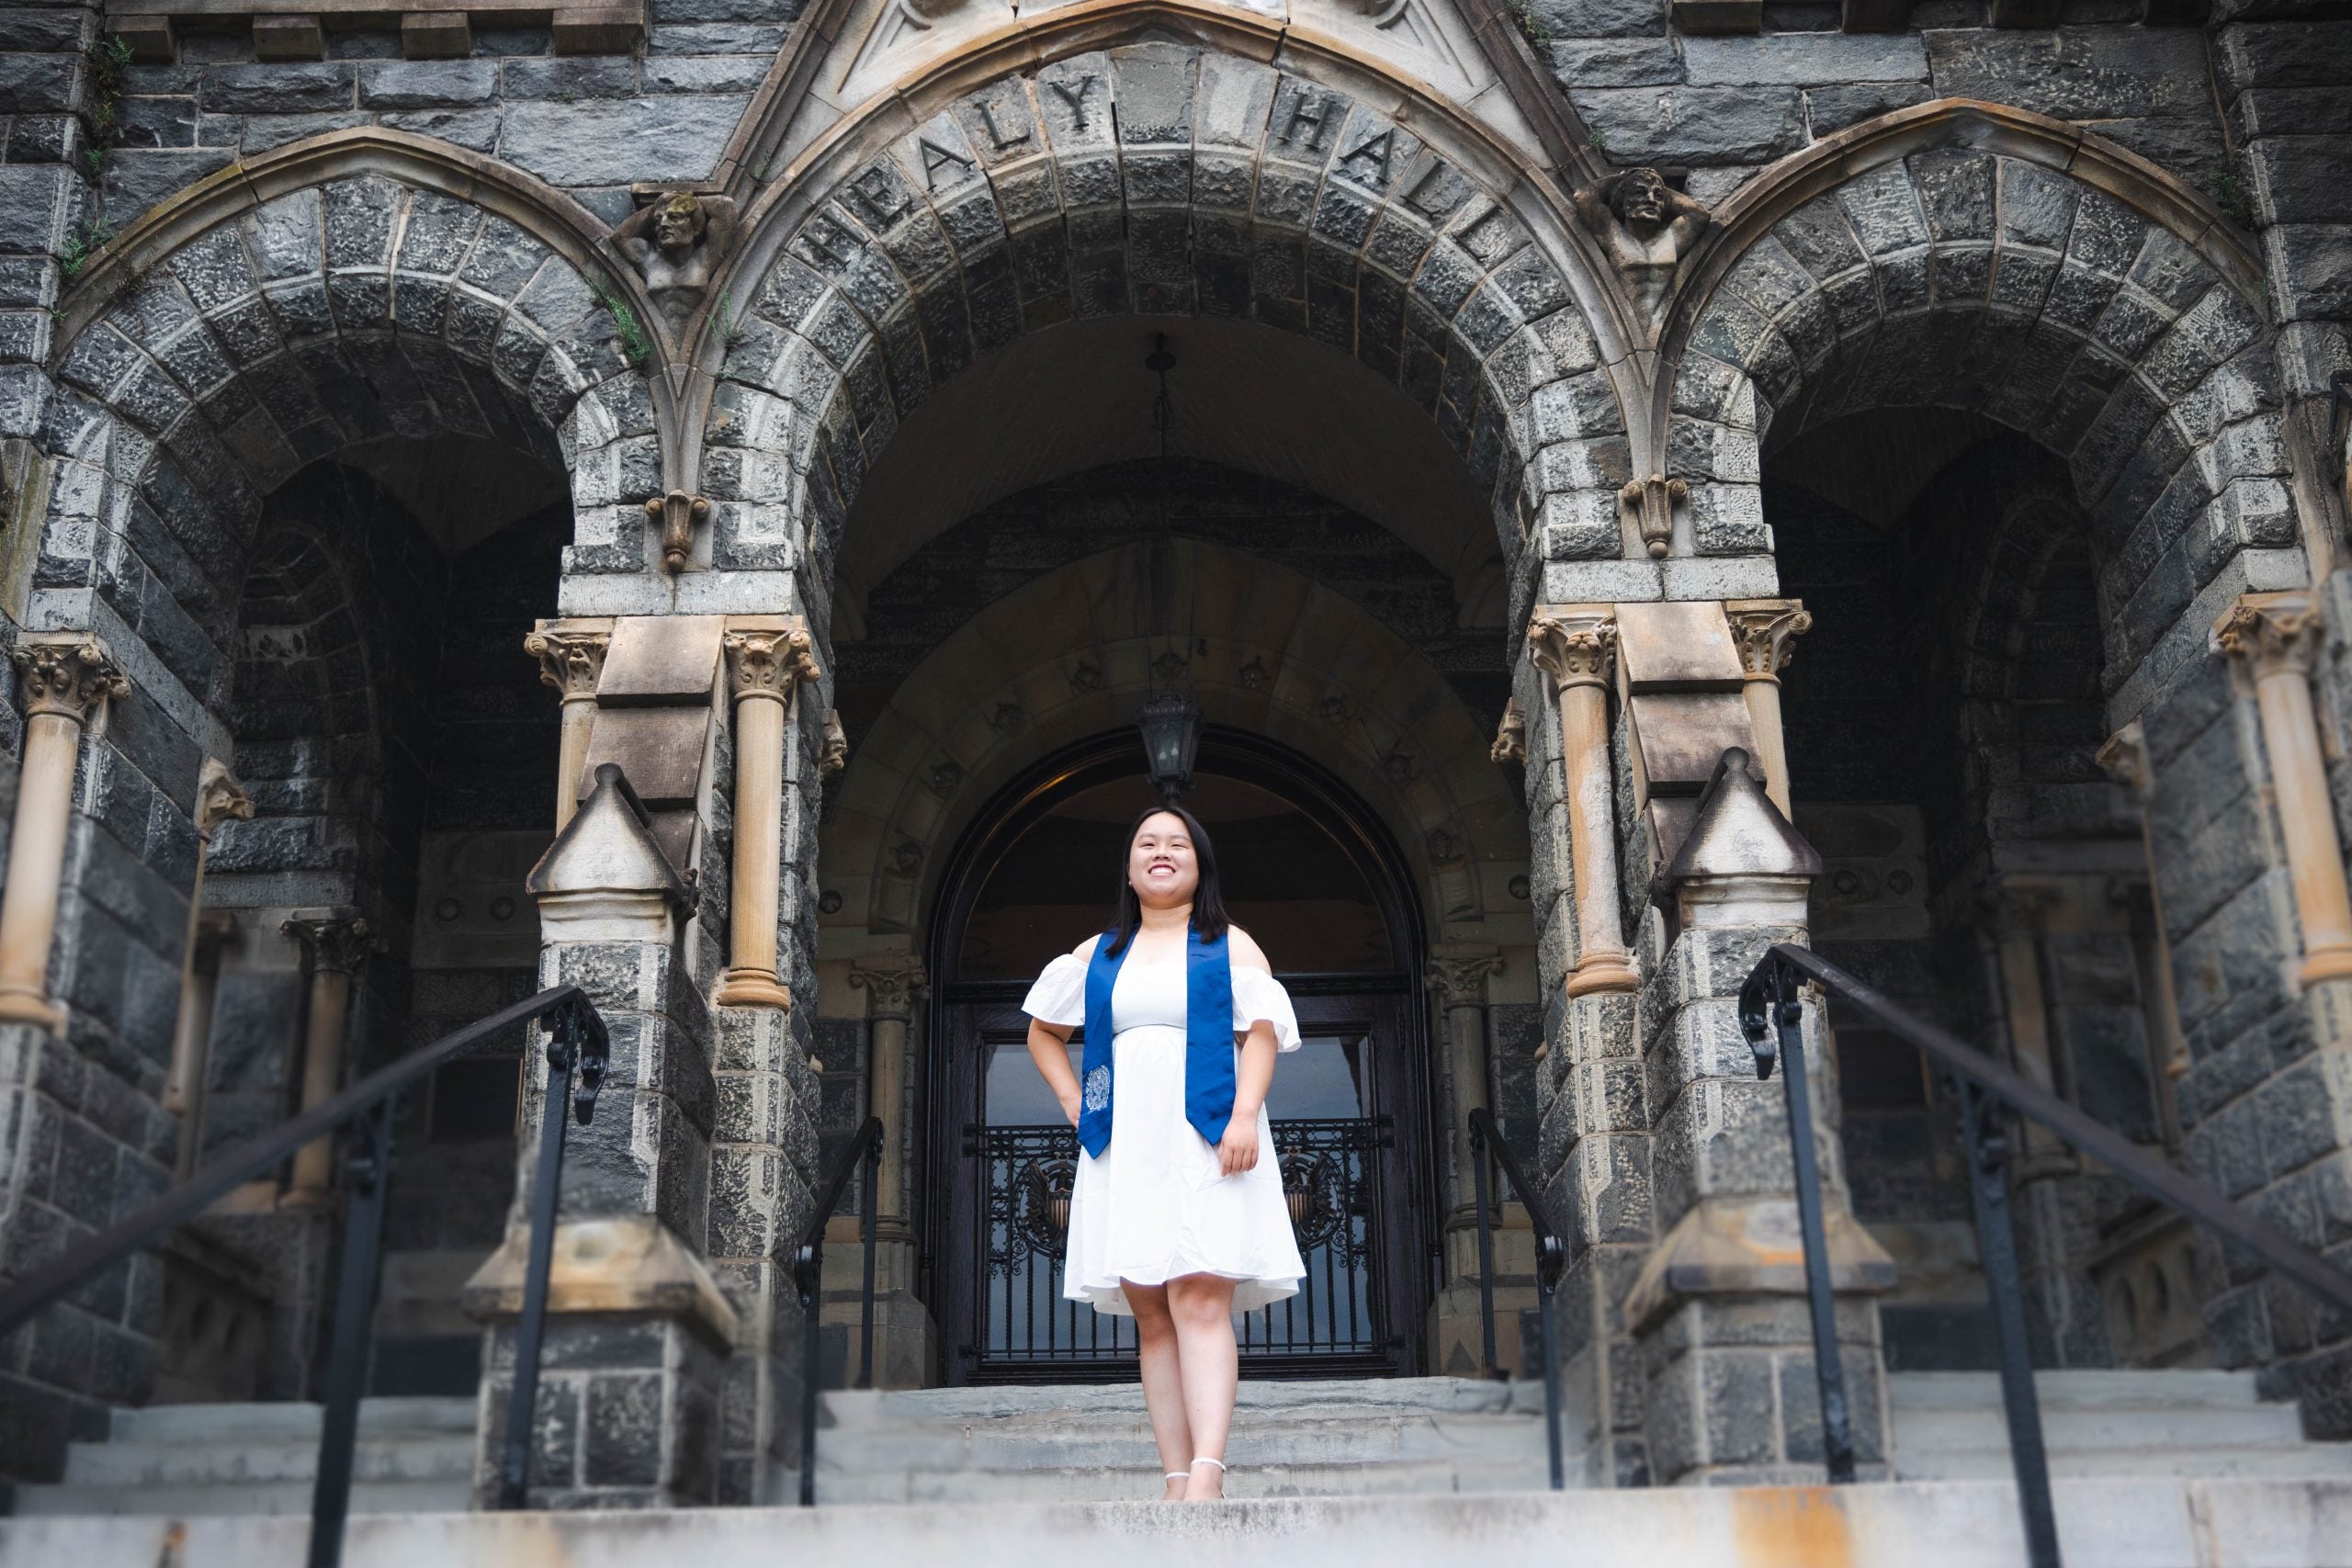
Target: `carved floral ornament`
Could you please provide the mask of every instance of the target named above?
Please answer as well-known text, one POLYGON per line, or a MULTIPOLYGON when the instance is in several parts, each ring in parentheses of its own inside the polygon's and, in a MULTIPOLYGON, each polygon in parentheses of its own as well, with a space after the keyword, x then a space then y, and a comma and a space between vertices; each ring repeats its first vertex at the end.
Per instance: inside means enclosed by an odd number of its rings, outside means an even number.
POLYGON ((1525 715, 1514 697, 1507 703, 1490 750, 1490 759, 1498 764, 1524 763, 1527 757, 1525 715))
POLYGON ((199 834, 208 840, 221 822, 231 819, 250 820, 254 815, 254 803, 243 786, 220 760, 208 757, 200 773, 193 820, 199 834))
POLYGON ((1648 554, 1654 558, 1663 558, 1670 552, 1673 509, 1688 501, 1690 485, 1683 479, 1654 474, 1645 479, 1627 480, 1618 494, 1623 515, 1635 523, 1648 554))
POLYGON ((799 685, 817 682, 822 677, 813 654, 813 637, 806 629, 797 628, 786 630, 747 630, 728 632, 724 642, 730 675, 731 694, 737 700, 765 697, 789 706, 791 697, 799 685))
POLYGON ((366 919, 345 916, 288 919, 281 923, 281 931, 300 943, 310 968, 313 971, 356 975, 367 958, 385 946, 366 919))
POLYGON ((684 570, 691 551, 694 528, 707 520, 713 505, 707 498, 691 495, 683 491, 673 490, 663 495, 648 499, 644 503, 648 516, 660 527, 663 569, 674 574, 684 570))
POLYGON ((71 642, 33 642, 19 644, 10 654, 19 672, 26 716, 61 716, 81 725, 105 699, 128 697, 131 687, 127 678, 95 638, 71 642))
POLYGON ((825 715, 823 738, 818 766, 820 778, 830 778, 842 772, 846 765, 849 747, 844 727, 837 710, 829 709, 825 715))

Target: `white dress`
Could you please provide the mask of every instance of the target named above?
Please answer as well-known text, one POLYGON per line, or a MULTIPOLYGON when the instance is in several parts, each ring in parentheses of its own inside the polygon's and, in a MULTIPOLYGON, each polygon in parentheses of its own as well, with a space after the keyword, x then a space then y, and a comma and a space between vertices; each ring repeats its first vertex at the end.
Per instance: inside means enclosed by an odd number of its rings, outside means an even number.
MULTIPOLYGON (((1184 1115, 1187 994, 1184 949, 1154 963, 1134 954, 1121 966, 1112 997, 1114 1080, 1112 1139, 1101 1158, 1079 1153, 1068 1231, 1064 1296, 1112 1314, 1133 1315, 1120 1281, 1157 1285, 1187 1274, 1210 1273, 1236 1280, 1234 1310, 1244 1313, 1295 1294, 1306 1270, 1292 1226, 1268 1114, 1259 1112, 1259 1159, 1249 1172, 1223 1178, 1216 1148, 1193 1127, 1184 1115)), ((1236 967, 1232 973, 1237 1038, 1260 1020, 1272 1024, 1283 1053, 1301 1045, 1294 1007, 1281 985, 1261 969, 1236 967)), ((1066 953, 1047 965, 1023 1003, 1023 1011, 1045 1022, 1073 1027, 1084 1024, 1086 962, 1066 953)))

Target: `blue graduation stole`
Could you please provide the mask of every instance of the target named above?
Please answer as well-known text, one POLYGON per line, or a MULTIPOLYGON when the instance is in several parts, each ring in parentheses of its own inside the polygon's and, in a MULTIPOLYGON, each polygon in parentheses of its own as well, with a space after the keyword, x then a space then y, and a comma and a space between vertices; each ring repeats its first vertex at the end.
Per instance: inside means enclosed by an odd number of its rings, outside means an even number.
MULTIPOLYGON (((1230 947, 1224 936, 1205 942, 1196 924, 1187 930, 1186 1119, 1212 1146, 1221 1141, 1233 1112, 1237 1093, 1230 947)), ((1089 1155, 1101 1158, 1112 1135, 1113 1048, 1112 996, 1118 974, 1134 943, 1114 954, 1110 953, 1116 932, 1110 930, 1097 942, 1087 969, 1079 1142, 1089 1155)))

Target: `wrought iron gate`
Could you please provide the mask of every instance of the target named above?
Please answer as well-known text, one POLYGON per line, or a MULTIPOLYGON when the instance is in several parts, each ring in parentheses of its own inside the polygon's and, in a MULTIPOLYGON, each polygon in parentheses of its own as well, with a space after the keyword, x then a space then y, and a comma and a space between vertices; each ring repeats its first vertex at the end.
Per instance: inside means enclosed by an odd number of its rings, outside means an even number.
MULTIPOLYGON (((1377 1254, 1388 1233, 1381 1152, 1394 1142, 1389 1117, 1344 1120, 1279 1120, 1272 1122, 1272 1156, 1279 1163, 1293 1224, 1307 1271, 1297 1295, 1244 1314, 1238 1320, 1241 1356, 1247 1364, 1337 1371, 1349 1363, 1385 1364, 1393 1357, 1390 1311, 1377 1254)), ((975 1255, 986 1260, 975 1365, 1001 1373, 1114 1362, 1136 1355, 1134 1322, 1062 1297, 1062 1262, 1078 1152, 1074 1130, 1067 1126, 973 1126, 967 1128, 967 1152, 977 1158, 981 1187, 975 1255)))

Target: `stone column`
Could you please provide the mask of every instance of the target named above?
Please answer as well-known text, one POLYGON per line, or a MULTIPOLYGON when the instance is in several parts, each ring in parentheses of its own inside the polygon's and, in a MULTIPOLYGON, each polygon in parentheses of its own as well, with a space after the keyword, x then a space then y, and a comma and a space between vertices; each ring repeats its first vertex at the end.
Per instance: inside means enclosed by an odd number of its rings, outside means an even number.
POLYGON ((594 726, 597 688, 611 639, 608 630, 557 628, 545 626, 526 637, 525 650, 539 660, 543 682, 558 691, 561 699, 561 725, 555 826, 559 831, 570 822, 577 808, 594 726))
MULTIPOLYGON (((928 984, 919 959, 883 956, 859 960, 848 982, 868 997, 868 1110, 884 1122, 885 1138, 877 1187, 876 1387, 922 1387, 928 1379, 936 1335, 929 1313, 915 1292, 920 1257, 911 1225, 912 1201, 910 1156, 915 1129, 907 1089, 921 1078, 912 1019, 928 984)), ((829 1249, 829 1274, 854 1291, 861 1286, 862 1258, 854 1244, 829 1249)), ((853 1293, 839 1313, 828 1309, 827 1318, 849 1325, 844 1375, 855 1380, 857 1302, 853 1293)))
MULTIPOLYGON (((609 1070, 590 1125, 567 1121, 529 1494, 532 1508, 707 1506, 718 1498, 720 1389, 739 1321, 704 1258, 710 1201, 710 1140, 717 1111, 710 1014, 678 951, 692 893, 666 858, 650 817, 616 764, 605 763, 578 813, 526 880, 541 915, 540 985, 579 984, 596 1006, 611 1036, 609 1070)), ((541 1129, 547 1117, 568 1118, 568 1105, 548 1102, 544 1033, 530 1031, 515 1195, 504 1242, 465 1287, 464 1303, 486 1326, 475 1482, 478 1501, 495 1496, 514 1376, 514 1325, 520 1310, 541 1129)))
POLYGON ((0 1021, 35 1024, 62 1033, 65 1010, 47 997, 47 976, 59 905, 80 737, 108 698, 128 695, 129 682, 96 639, 85 637, 68 640, 27 640, 11 651, 19 674, 27 721, 5 889, 0 889, 0 1021))
POLYGON ((193 1173, 201 1147, 201 1122, 220 949, 233 933, 233 922, 222 912, 207 913, 202 906, 205 863, 213 831, 225 819, 251 819, 254 807, 250 796, 220 760, 208 759, 200 772, 194 820, 198 841, 170 1066, 162 1108, 181 1120, 177 1169, 180 1179, 193 1173))
MULTIPOLYGON (((1674 935, 1645 1005, 1645 1047, 1657 1131, 1652 1168, 1659 1240, 1623 1298, 1624 1319, 1640 1342, 1651 1480, 1659 1483, 1818 1483, 1822 1472, 1819 1404, 1799 1236, 1785 1084, 1758 1078, 1737 1020, 1737 995, 1756 962, 1771 943, 1805 942, 1809 886, 1822 863, 1770 802, 1742 750, 1725 751, 1666 878, 1675 899, 1674 935)), ((1818 1000, 1806 1003, 1804 1031, 1838 1325, 1858 1456, 1867 1468, 1883 1462, 1883 1371, 1873 1292, 1894 1283, 1893 1263, 1851 1215, 1840 1150, 1833 1046, 1818 1000)))
POLYGON ((1448 1224, 1475 1224, 1476 1191, 1468 1136, 1468 1118, 1473 1111, 1489 1108, 1489 1069, 1486 1014, 1487 976, 1500 972, 1503 961, 1492 951, 1442 954, 1430 960, 1426 976, 1444 1016, 1448 1071, 1453 1089, 1450 1132, 1452 1194, 1448 1224))
MULTIPOLYGON (((2003 880, 1985 891, 1982 902, 1983 925, 1989 958, 1990 998, 2005 1029, 2012 1065, 2026 1080, 2055 1096, 2060 1090, 2042 964, 2041 941, 2048 912, 2058 896, 2053 888, 2003 880)), ((2026 1122, 2022 1151, 2014 1169, 2020 1183, 2074 1173, 2080 1166, 2064 1141, 2037 1122, 2026 1122)))
POLYGON ((1640 990, 1623 935, 1607 692, 1616 637, 1616 626, 1606 606, 1544 608, 1532 618, 1527 636, 1532 659, 1556 683, 1570 827, 1571 874, 1575 887, 1578 958, 1566 988, 1568 996, 1640 990))
POLYGON ((2191 1068, 2187 1042, 2181 1029, 2170 946, 2164 918, 2149 808, 2154 778, 2142 726, 2135 720, 2109 738, 2096 756, 2100 768, 2131 791, 2140 816, 2144 860, 2148 868, 2143 898, 2127 889, 2118 895, 2132 904, 2131 920, 2143 989, 2154 1074, 2169 1145, 2177 1154, 2180 1136, 2177 1083, 2191 1068))
POLYGON ((1727 602, 1724 607, 1740 658, 1744 678, 1743 692, 1749 713, 1768 795, 1785 818, 1792 813, 1778 673, 1793 657, 1793 640, 1810 628, 1812 617, 1796 600, 1753 600, 1727 602))
POLYGON ((786 723, 798 686, 820 679, 810 636, 803 627, 729 630, 724 640, 735 715, 734 842, 729 926, 730 962, 715 1001, 721 1006, 791 1007, 791 995, 776 975, 786 723))
MULTIPOLYGON (((1430 959, 1427 980, 1442 1014, 1451 1101, 1448 1107, 1450 1189, 1443 1237, 1445 1280, 1431 1312, 1431 1369, 1453 1375, 1482 1376, 1483 1328, 1476 1225, 1476 1184, 1467 1125, 1472 1111, 1490 1108, 1490 1067, 1487 1011, 1487 978, 1502 971, 1502 959, 1493 949, 1453 948, 1430 959)), ((1508 1224, 1498 1205, 1511 1196, 1498 1177, 1488 1190, 1495 1202, 1498 1364, 1514 1370, 1525 1367, 1518 1344, 1516 1314, 1521 1306, 1533 1304, 1532 1233, 1522 1224, 1508 1224)))
MULTIPOLYGON (((300 1083, 300 1110, 308 1111, 334 1094, 339 1086, 349 1004, 356 977, 366 958, 380 946, 368 923, 350 910, 341 910, 288 918, 280 930, 301 944, 310 981, 300 1083)), ((333 1180, 334 1137, 324 1135, 297 1151, 288 1189, 280 1199, 282 1208, 320 1209, 328 1206, 333 1180)))
POLYGON ((2316 602, 2307 591, 2245 594, 2218 621, 2212 637, 2217 649, 2239 662, 2254 686, 2303 946, 2298 977, 2305 987, 2352 976, 2352 898, 2329 794, 2325 764, 2309 682, 2321 640, 2322 621, 2316 602))

